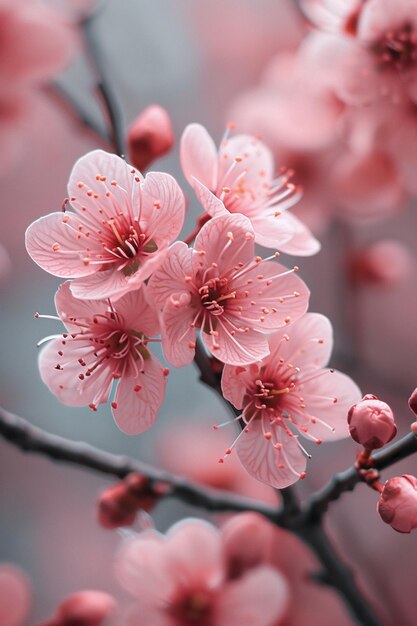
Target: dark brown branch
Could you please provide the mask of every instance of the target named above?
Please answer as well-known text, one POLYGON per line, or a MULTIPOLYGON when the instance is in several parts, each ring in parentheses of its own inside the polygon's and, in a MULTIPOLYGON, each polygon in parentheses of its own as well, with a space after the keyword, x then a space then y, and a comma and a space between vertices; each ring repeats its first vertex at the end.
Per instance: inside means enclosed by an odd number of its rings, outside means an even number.
POLYGON ((201 487, 183 478, 153 467, 128 457, 109 453, 82 442, 71 441, 59 436, 47 432, 31 424, 26 420, 0 408, 0 435, 11 443, 25 452, 31 452, 41 454, 55 461, 62 461, 80 467, 86 468, 122 479, 131 473, 137 472, 147 477, 154 482, 161 482, 167 484, 170 488, 167 494, 194 506, 217 512, 226 511, 241 512, 246 510, 257 512, 279 525, 282 512, 277 512, 276 508, 250 499, 240 497, 229 492, 201 487))
MULTIPOLYGON (((353 466, 342 472, 335 474, 327 484, 321 489, 311 495, 307 503, 303 509, 303 514, 307 520, 316 521, 321 518, 328 509, 331 502, 338 500, 343 493, 353 490, 359 482, 363 482, 364 478, 355 466, 353 466)), ((373 469, 382 470, 417 452, 417 438, 413 433, 409 433, 401 439, 373 455, 370 460, 370 465, 373 469)))

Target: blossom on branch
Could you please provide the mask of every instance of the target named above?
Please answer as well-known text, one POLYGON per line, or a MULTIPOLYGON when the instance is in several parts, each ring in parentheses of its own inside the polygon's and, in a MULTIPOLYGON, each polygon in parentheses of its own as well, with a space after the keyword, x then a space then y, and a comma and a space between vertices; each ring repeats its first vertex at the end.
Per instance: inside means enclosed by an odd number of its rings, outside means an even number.
POLYGON ((235 446, 240 460, 249 473, 259 480, 279 489, 286 487, 305 476, 306 458, 310 456, 299 441, 298 433, 317 444, 346 437, 348 433, 346 417, 349 407, 360 398, 360 391, 354 382, 342 372, 324 368, 330 357, 333 342, 331 325, 328 319, 320 314, 308 313, 289 328, 278 332, 271 336, 269 341, 270 355, 260 362, 244 367, 225 366, 222 378, 222 389, 225 398, 242 411, 241 417, 245 426, 232 445, 226 452, 227 457, 235 446))
POLYGON ((198 124, 190 124, 183 133, 180 151, 182 167, 186 178, 193 188, 204 209, 213 217, 229 213, 241 213, 250 219, 255 235, 255 241, 264 246, 277 249, 290 254, 304 256, 312 255, 319 251, 320 244, 299 219, 286 210, 291 207, 301 198, 301 190, 289 182, 292 172, 284 170, 278 177, 274 179, 274 161, 271 151, 264 143, 250 135, 237 135, 231 138, 225 136, 218 150, 205 128, 198 124))
MULTIPOLYGON (((309 292, 303 281, 295 275, 297 267, 290 270, 270 260, 254 256, 254 233, 250 221, 242 215, 226 214, 209 220, 197 235, 193 249, 188 248, 183 242, 177 242, 171 247, 163 264, 151 277, 148 292, 156 307, 161 310, 163 348, 167 361, 178 367, 188 364, 193 360, 198 327, 205 346, 219 361, 236 365, 247 364, 266 357, 269 353, 266 333, 274 332, 302 316, 307 309, 309 292)), ((273 259, 280 253, 276 253, 269 259, 273 259)))
POLYGON ((128 131, 128 139, 129 157, 132 164, 140 170, 146 169, 153 161, 169 152, 173 146, 174 142, 174 136, 170 118, 167 111, 161 106, 155 104, 147 107, 133 122, 128 131))
POLYGON ((235 624, 241 626, 273 626, 281 621, 286 611, 288 600, 288 589, 285 579, 277 570, 265 565, 254 566, 235 578, 229 578, 228 548, 224 545, 221 533, 208 523, 197 520, 184 520, 171 528, 165 537, 152 530, 126 542, 122 549, 117 562, 117 569, 121 584, 135 597, 136 602, 125 624, 141 623, 156 626, 229 626, 235 624))
POLYGON ((75 279, 71 284, 71 291, 76 298, 100 299, 110 297, 114 300, 130 290, 138 288, 162 262, 168 245, 178 236, 183 224, 185 206, 183 194, 174 178, 165 173, 151 172, 145 178, 134 168, 117 156, 96 149, 79 159, 71 173, 68 186, 69 200, 74 211, 57 212, 40 218, 29 227, 26 233, 26 247, 33 260, 41 267, 55 276, 75 279))
POLYGON ((149 349, 149 344, 159 332, 158 321, 154 311, 146 302, 143 289, 130 292, 113 304, 105 300, 79 300, 73 297, 70 288, 70 282, 65 282, 58 290, 54 299, 59 317, 66 326, 67 332, 52 339, 39 355, 39 369, 43 381, 62 403, 72 406, 87 405, 95 411, 99 404, 108 402, 115 381, 119 381, 112 406, 112 413, 119 428, 128 434, 138 434, 148 429, 153 423, 164 398, 167 371, 149 349))
POLYGON ((385 482, 377 508, 378 511, 383 521, 391 525, 394 530, 403 533, 410 533, 413 529, 417 528, 417 478, 411 475, 402 475, 390 479, 385 482))

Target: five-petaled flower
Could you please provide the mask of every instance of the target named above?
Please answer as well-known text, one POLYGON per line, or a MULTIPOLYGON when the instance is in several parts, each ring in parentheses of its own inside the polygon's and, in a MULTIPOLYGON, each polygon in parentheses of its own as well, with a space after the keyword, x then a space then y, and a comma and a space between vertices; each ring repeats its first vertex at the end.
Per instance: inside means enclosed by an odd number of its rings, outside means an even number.
POLYGON ((346 415, 350 406, 359 400, 362 395, 355 383, 345 374, 325 368, 332 349, 332 330, 329 320, 320 314, 308 313, 290 328, 278 332, 270 337, 270 355, 261 362, 244 367, 225 366, 222 378, 223 396, 237 408, 242 410, 241 417, 245 425, 234 443, 226 452, 226 457, 235 445, 240 460, 249 473, 259 480, 279 489, 290 485, 305 475, 307 453, 299 441, 297 432, 316 443, 348 436, 346 415))
POLYGON ((320 244, 299 219, 286 210, 292 206, 301 198, 301 191, 289 182, 290 173, 284 171, 278 178, 274 178, 274 161, 271 151, 264 143, 250 135, 237 135, 231 138, 224 137, 218 152, 212 139, 204 127, 198 124, 190 124, 184 131, 181 141, 181 162, 184 173, 204 208, 212 216, 218 216, 229 212, 243 214, 251 220, 256 242, 267 247, 277 249, 290 254, 304 256, 315 254, 320 248, 320 244))
POLYGON ((175 179, 168 174, 151 172, 144 177, 134 168, 117 156, 98 150, 87 154, 76 163, 71 174, 68 186, 69 200, 75 212, 68 211, 52 213, 37 220, 28 229, 26 235, 26 247, 31 257, 40 267, 59 277, 76 279, 71 283, 71 290, 76 298, 100 299, 111 297, 113 301, 128 291, 139 287, 162 261, 168 245, 176 238, 182 227, 184 216, 184 196, 175 179))
POLYGON ((155 311, 146 302, 144 288, 130 292, 113 304, 106 300, 81 300, 74 298, 70 290, 70 282, 66 281, 58 290, 55 297, 56 310, 68 331, 53 339, 39 354, 39 367, 43 381, 62 403, 73 406, 87 405, 95 411, 98 404, 108 402, 114 382, 119 381, 111 407, 116 423, 127 434, 137 434, 143 432, 153 424, 164 397, 167 371, 150 351, 149 343, 160 331, 155 311))
MULTIPOLYGON (((228 213, 211 220, 203 226, 195 241, 193 250, 181 242, 174 243, 163 264, 151 277, 148 288, 148 292, 154 303, 161 311, 163 348, 167 360, 175 366, 179 367, 191 362, 194 356, 197 328, 201 329, 202 339, 207 349, 222 362, 237 365, 248 364, 266 357, 269 353, 267 333, 274 332, 302 316, 307 309, 309 292, 303 281, 296 275, 297 267, 289 270, 273 261, 254 256, 254 234, 250 221, 242 215, 228 213)), ((273 259, 280 253, 276 253, 269 258, 273 259)))

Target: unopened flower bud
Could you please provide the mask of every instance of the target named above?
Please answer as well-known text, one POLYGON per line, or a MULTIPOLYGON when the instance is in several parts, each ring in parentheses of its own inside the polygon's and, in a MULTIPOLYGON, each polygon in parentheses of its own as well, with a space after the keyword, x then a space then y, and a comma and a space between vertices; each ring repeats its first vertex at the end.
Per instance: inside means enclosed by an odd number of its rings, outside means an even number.
POLYGON ((411 395, 408 401, 409 406, 412 411, 417 415, 417 388, 416 388, 411 395))
POLYGON ((162 156, 171 150, 174 142, 174 137, 170 118, 166 110, 158 105, 151 105, 144 110, 133 122, 128 131, 128 140, 129 158, 131 163, 140 170, 146 169, 156 159, 162 156))
POLYGON ((98 591, 82 591, 72 595, 62 602, 58 608, 56 614, 52 620, 43 624, 43 626, 101 626, 106 618, 111 614, 115 607, 116 603, 113 597, 105 593, 98 591))
POLYGON ((393 529, 402 533, 410 533, 410 531, 417 527, 417 478, 411 475, 402 475, 404 476, 395 477, 386 481, 379 501, 377 507, 379 513, 384 522, 390 524, 393 529))
POLYGON ((368 450, 380 448, 390 441, 396 434, 397 430, 393 413, 389 405, 384 402, 379 400, 375 395, 367 394, 361 401, 351 407, 348 413, 348 420, 350 435, 357 442, 362 445, 368 450))

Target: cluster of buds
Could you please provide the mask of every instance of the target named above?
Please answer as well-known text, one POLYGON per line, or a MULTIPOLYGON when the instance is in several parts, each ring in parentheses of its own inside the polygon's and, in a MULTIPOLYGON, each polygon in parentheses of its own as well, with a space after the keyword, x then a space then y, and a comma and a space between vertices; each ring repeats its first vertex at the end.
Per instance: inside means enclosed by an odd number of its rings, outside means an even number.
MULTIPOLYGON (((402 533, 408 533, 417 527, 417 478, 407 474, 391 478, 383 484, 379 481, 379 473, 372 466, 372 459, 371 454, 373 450, 381 448, 395 437, 397 430, 393 413, 389 405, 379 400, 376 396, 368 394, 358 403, 352 406, 348 414, 348 421, 351 437, 364 447, 364 452, 358 455, 356 465, 364 480, 373 488, 380 492, 380 496, 377 506, 377 510, 381 518, 395 530, 402 533)), ((417 414, 417 390, 415 390, 409 400, 410 409, 417 414)), ((417 422, 414 422, 411 427, 412 432, 417 436, 417 422)))
POLYGON ((162 496, 166 494, 168 488, 166 484, 157 482, 153 483, 146 477, 136 473, 131 473, 124 480, 104 490, 100 495, 98 502, 98 520, 101 526, 105 528, 112 529, 124 526, 130 526, 135 522, 136 516, 139 511, 144 511, 148 513, 153 509, 158 499, 162 496))

